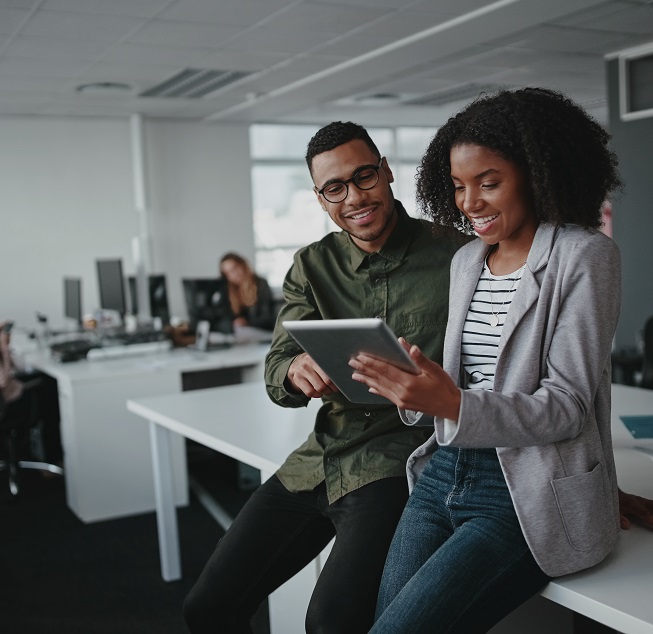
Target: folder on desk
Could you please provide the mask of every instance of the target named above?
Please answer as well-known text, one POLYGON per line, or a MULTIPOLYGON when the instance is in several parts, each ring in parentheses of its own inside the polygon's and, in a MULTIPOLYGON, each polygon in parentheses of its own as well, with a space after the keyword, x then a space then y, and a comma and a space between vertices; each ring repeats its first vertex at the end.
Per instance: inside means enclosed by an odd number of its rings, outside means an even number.
POLYGON ((641 439, 646 438, 653 438, 653 415, 640 415, 638 416, 621 416, 620 418, 631 434, 635 438, 641 439))

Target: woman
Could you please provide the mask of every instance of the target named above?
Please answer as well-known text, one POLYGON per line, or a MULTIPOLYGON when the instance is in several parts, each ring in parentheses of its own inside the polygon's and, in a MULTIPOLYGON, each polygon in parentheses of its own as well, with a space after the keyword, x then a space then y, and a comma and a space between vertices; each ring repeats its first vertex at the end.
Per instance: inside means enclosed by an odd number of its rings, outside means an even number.
POLYGON ((452 261, 449 316, 442 367, 424 357, 418 348, 402 342, 421 370, 416 376, 362 354, 352 361, 355 378, 398 405, 407 424, 435 424, 434 436, 412 454, 407 465, 412 492, 396 532, 385 566, 373 633, 484 632, 555 577, 596 565, 613 549, 619 527, 618 496, 610 433, 610 352, 620 306, 620 255, 614 242, 598 231, 602 201, 620 184, 615 157, 608 146, 609 135, 578 106, 554 91, 532 88, 480 98, 439 128, 422 161, 418 177, 418 197, 436 224, 472 230, 478 238, 459 250, 452 261))
POLYGON ((18 400, 23 392, 23 383, 16 376, 16 371, 10 348, 10 332, 14 322, 8 321, 0 321, 0 396, 5 404, 18 400))
POLYGON ((234 318, 232 323, 237 327, 248 326, 269 330, 273 330, 276 316, 271 291, 266 280, 256 275, 246 259, 236 253, 228 252, 220 259, 220 272, 223 278, 227 280, 230 304, 234 318))

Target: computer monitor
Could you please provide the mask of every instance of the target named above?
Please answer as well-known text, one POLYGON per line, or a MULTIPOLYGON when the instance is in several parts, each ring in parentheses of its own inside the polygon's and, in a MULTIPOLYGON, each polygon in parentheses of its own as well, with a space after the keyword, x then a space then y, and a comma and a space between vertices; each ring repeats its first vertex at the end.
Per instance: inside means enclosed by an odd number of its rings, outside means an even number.
POLYGON ((64 313, 65 317, 75 320, 78 325, 82 324, 81 278, 64 278, 64 313))
POLYGON ((100 308, 107 310, 115 310, 123 317, 126 312, 126 305, 124 284, 124 280, 122 270, 122 261, 119 259, 105 259, 103 260, 96 260, 98 278, 100 301, 100 308))
POLYGON ((229 334, 233 332, 233 316, 230 306, 226 280, 219 278, 212 278, 206 279, 196 278, 194 279, 182 279, 183 291, 191 327, 195 329, 199 321, 209 321, 211 332, 218 332, 229 334))
MULTIPOLYGON (((151 318, 160 318, 164 325, 170 324, 170 316, 165 275, 161 274, 148 276, 148 288, 151 318)), ((131 310, 133 314, 138 314, 137 280, 135 276, 129 276, 128 281, 131 304, 131 310)))

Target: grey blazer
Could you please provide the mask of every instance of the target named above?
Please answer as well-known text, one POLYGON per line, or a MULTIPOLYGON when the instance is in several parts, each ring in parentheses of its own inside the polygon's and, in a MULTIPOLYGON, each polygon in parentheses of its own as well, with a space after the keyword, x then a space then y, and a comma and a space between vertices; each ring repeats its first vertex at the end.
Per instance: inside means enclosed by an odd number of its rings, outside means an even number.
MULTIPOLYGON (((410 456, 407 467, 410 488, 439 444, 463 447, 495 447, 525 538, 538 564, 548 576, 559 576, 587 568, 601 561, 615 545, 619 529, 618 497, 610 428, 611 371, 610 354, 621 301, 620 255, 616 244, 602 233, 572 225, 561 228, 543 224, 537 230, 521 280, 508 313, 499 344, 494 391, 462 390, 460 415, 454 435, 445 436, 445 420, 435 418, 435 434, 410 456)), ((464 321, 489 248, 477 239, 459 250, 452 261, 449 318, 444 347, 444 369, 461 385, 461 338, 464 321)), ((433 418, 422 416, 417 424, 433 424, 433 418)))

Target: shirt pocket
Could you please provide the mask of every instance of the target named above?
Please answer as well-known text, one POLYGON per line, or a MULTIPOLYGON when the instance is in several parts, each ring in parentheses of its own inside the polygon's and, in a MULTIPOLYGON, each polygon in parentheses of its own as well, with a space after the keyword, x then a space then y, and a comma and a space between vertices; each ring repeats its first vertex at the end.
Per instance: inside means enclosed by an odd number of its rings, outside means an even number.
POLYGON ((607 502, 604 489, 603 463, 598 463, 591 471, 558 479, 550 480, 562 522, 570 545, 575 549, 581 551, 587 551, 597 546, 605 537, 606 532, 607 502))
POLYGON ((431 313, 426 314, 420 313, 398 315, 391 326, 397 337, 403 337, 411 344, 417 344, 426 356, 439 362, 441 362, 445 330, 446 330, 446 319, 442 320, 431 313))

